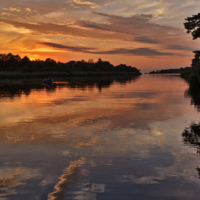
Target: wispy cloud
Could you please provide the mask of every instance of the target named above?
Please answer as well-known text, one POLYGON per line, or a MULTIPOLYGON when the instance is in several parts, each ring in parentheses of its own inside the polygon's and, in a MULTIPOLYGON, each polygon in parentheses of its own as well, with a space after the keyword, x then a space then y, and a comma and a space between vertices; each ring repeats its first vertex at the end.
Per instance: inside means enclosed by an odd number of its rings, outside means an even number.
POLYGON ((78 5, 90 6, 88 7, 92 8, 97 8, 101 6, 93 2, 88 1, 74 0, 72 1, 74 2, 70 4, 73 5, 75 4, 78 5))
POLYGON ((193 51, 196 49, 191 47, 179 45, 170 45, 169 44, 168 49, 178 50, 187 51, 193 51))
POLYGON ((130 55, 147 56, 151 57, 154 56, 175 55, 173 53, 163 52, 158 51, 154 49, 146 48, 137 48, 133 49, 123 48, 118 48, 107 51, 100 51, 94 48, 80 47, 75 47, 69 46, 53 43, 43 42, 45 43, 39 43, 43 45, 44 45, 58 49, 63 49, 69 51, 80 52, 84 53, 97 54, 117 54, 130 55))
POLYGON ((6 24, 9 24, 15 27, 16 28, 21 29, 21 28, 30 30, 34 35, 46 34, 53 35, 66 35, 75 37, 86 38, 96 39, 103 40, 114 40, 129 41, 133 41, 133 37, 131 35, 125 37, 124 33, 122 33, 108 34, 104 32, 100 32, 96 30, 89 30, 82 28, 78 27, 74 27, 66 25, 57 24, 49 23, 41 23, 43 22, 37 23, 29 23, 19 22, 11 20, 0 18, 0 22, 2 22, 6 24))
POLYGON ((146 36, 136 36, 135 39, 135 41, 143 43, 157 44, 159 44, 159 41, 156 39, 151 39, 146 36))
POLYGON ((104 13, 100 13, 94 12, 96 14, 107 18, 107 23, 99 23, 88 21, 78 21, 77 23, 80 27, 96 29, 96 30, 107 31, 117 33, 121 33, 134 36, 135 37, 135 41, 142 42, 158 44, 158 43, 173 42, 179 37, 180 38, 185 34, 184 31, 178 28, 170 27, 171 26, 160 25, 152 22, 151 19, 153 19, 153 15, 143 15, 145 14, 136 15, 129 17, 124 17, 113 15, 109 15, 104 13))
POLYGON ((10 7, 8 8, 3 8, 3 10, 5 10, 13 12, 13 11, 20 12, 20 8, 16 8, 10 7))
POLYGON ((40 44, 51 47, 59 49, 63 49, 69 51, 76 52, 80 52, 87 53, 93 50, 95 50, 95 48, 79 47, 75 47, 63 45, 54 43, 46 42, 42 42, 44 43, 38 43, 40 44))
POLYGON ((118 48, 113 50, 108 51, 104 51, 94 52, 92 53, 101 54, 119 54, 130 55, 147 56, 151 57, 154 56, 159 56, 170 55, 174 55, 173 53, 163 52, 158 51, 154 49, 146 48, 142 48, 128 49, 122 48, 118 48))

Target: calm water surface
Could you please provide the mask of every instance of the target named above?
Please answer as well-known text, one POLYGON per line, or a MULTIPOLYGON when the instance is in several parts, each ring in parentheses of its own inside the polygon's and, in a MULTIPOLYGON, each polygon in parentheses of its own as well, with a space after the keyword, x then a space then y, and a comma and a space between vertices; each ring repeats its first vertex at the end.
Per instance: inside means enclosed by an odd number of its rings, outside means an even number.
POLYGON ((130 80, 88 80, 57 83, 51 88, 47 88, 38 81, 21 84, 17 82, 4 83, 0 85, 0 181, 0 199, 5 200, 17 199, 40 200, 129 200, 135 199, 146 200, 189 200, 199 200, 200 192, 200 182, 198 169, 200 159, 196 147, 185 142, 182 134, 185 128, 190 126, 194 122, 200 122, 200 114, 191 103, 191 98, 183 96, 188 86, 185 82, 177 76, 164 76, 142 75, 136 79, 130 80))

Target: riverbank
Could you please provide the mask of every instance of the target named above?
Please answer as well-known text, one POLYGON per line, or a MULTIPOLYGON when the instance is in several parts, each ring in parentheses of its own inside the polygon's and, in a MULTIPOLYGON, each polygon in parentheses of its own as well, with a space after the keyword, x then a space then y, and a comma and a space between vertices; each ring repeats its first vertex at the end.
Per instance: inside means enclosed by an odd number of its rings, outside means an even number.
POLYGON ((52 92, 58 89, 62 89, 66 88, 75 89, 75 88, 84 90, 87 89, 93 90, 91 89, 97 88, 100 92, 105 88, 107 88, 116 83, 123 84, 123 85, 129 83, 137 81, 140 77, 141 76, 130 76, 126 75, 128 76, 107 76, 95 77, 97 76, 89 77, 55 77, 52 85, 50 86, 44 84, 41 78, 37 78, 7 79, 0 79, 0 99, 8 98, 12 98, 16 96, 20 97, 25 93, 27 97, 33 90, 36 91, 47 90, 52 92))
POLYGON ((189 71, 181 74, 181 77, 188 83, 190 91, 193 92, 199 91, 200 89, 200 67, 196 67, 194 68, 193 68, 189 71))
POLYGON ((108 76, 137 76, 141 75, 141 73, 129 72, 85 72, 79 71, 81 72, 34 72, 30 73, 24 72, 0 72, 0 78, 2 79, 19 78, 35 78, 56 77, 91 77, 108 76))

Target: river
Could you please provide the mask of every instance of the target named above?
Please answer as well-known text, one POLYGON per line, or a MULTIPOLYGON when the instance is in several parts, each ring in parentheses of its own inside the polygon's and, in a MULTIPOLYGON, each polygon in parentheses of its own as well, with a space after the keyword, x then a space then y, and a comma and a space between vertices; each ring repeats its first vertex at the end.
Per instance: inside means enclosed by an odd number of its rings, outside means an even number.
POLYGON ((195 106, 191 104, 191 98, 185 95, 188 86, 179 76, 161 75, 143 75, 136 78, 105 78, 79 79, 63 81, 55 80, 54 87, 46 87, 40 80, 19 80, 0 83, 0 200, 22 199, 33 200, 128 200, 136 199, 145 200, 189 200, 199 200, 200 191, 200 181, 198 171, 200 158, 196 146, 185 142, 182 134, 191 124, 200 122, 200 114, 195 106))

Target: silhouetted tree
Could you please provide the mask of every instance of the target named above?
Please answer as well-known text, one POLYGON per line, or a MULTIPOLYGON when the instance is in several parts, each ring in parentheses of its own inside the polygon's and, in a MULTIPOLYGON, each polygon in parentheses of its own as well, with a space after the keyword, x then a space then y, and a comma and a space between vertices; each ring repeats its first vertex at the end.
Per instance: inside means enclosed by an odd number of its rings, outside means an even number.
POLYGON ((200 62, 200 51, 193 51, 194 55, 195 54, 193 59, 192 60, 192 65, 191 63, 192 67, 197 67, 200 62))
POLYGON ((21 63, 26 63, 26 64, 30 62, 30 60, 26 55, 21 61, 21 63))
MULTIPOLYGON (((192 68, 189 72, 183 73, 181 75, 188 83, 191 91, 194 92, 198 92, 200 85, 200 51, 193 51, 194 55, 195 54, 191 64, 192 68)), ((196 14, 198 15, 194 15, 185 19, 187 22, 184 23, 185 28, 187 29, 187 33, 191 33, 193 37, 193 39, 196 39, 200 37, 200 13, 196 14)))
POLYGON ((102 62, 102 59, 100 57, 97 62, 100 63, 102 62))
POLYGON ((188 17, 184 20, 188 21, 184 23, 185 29, 187 29, 187 33, 190 33, 190 31, 193 37, 193 39, 198 39, 196 38, 200 37, 200 13, 196 14, 198 15, 193 15, 192 17, 188 17))

